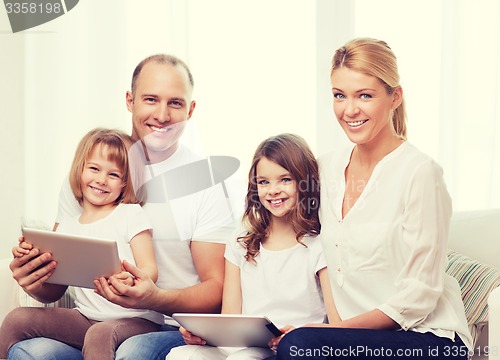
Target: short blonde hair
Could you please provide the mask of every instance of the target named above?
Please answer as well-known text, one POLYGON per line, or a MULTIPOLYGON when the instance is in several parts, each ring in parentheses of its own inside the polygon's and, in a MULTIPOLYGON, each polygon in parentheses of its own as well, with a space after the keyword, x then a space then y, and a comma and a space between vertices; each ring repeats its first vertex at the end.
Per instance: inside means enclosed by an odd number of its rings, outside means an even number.
POLYGON ((72 164, 70 171, 69 178, 71 188, 74 195, 79 204, 83 205, 83 198, 81 178, 86 162, 93 151, 98 147, 105 149, 107 154, 107 160, 115 162, 118 166, 122 174, 123 187, 120 195, 115 201, 115 205, 122 203, 137 203, 141 204, 141 202, 136 196, 133 186, 131 182, 130 167, 126 142, 131 143, 131 139, 129 135, 117 130, 100 128, 95 128, 87 133, 81 140, 78 145, 72 164))
MULTIPOLYGON (((371 76, 378 78, 386 87, 388 94, 392 94, 393 91, 400 86, 400 81, 397 64, 396 56, 386 42, 380 40, 369 38, 357 38, 348 42, 343 46, 336 50, 332 60, 331 75, 338 68, 344 67, 371 76)), ((392 122, 395 131, 398 136, 403 139, 407 139, 406 110, 404 96, 401 104, 395 109, 392 122)))

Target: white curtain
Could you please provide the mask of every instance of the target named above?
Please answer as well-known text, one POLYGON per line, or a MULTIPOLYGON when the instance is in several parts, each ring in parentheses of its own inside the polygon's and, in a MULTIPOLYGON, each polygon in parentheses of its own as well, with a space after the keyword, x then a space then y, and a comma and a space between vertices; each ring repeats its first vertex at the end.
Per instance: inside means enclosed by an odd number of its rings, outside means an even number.
POLYGON ((447 179, 457 207, 466 209, 475 208, 500 207, 500 132, 500 2, 493 0, 487 0, 479 2, 470 0, 444 0, 443 4, 441 33, 442 49, 440 99, 441 99, 439 132, 441 140, 440 154, 449 175, 447 179))
POLYGON ((57 19, 22 33, 10 34, 6 13, 0 20, 1 38, 0 74, 5 84, 1 91, 1 121, 6 137, 1 144, 3 176, 1 182, 3 205, 0 211, 4 240, 0 245, 0 254, 7 254, 18 235, 21 216, 51 223, 55 216, 60 185, 69 168, 76 144, 86 131, 97 126, 117 127, 130 132, 130 115, 125 107, 125 92, 130 86, 131 73, 136 63, 146 56, 160 52, 172 53, 187 61, 194 75, 197 106, 192 122, 194 131, 184 138, 192 143, 204 142, 202 147, 211 155, 230 155, 240 158, 244 177, 255 146, 266 137, 281 132, 295 132, 305 137, 318 156, 346 140, 333 115, 329 81, 329 66, 334 50, 354 36, 371 36, 386 40, 396 52, 408 105, 410 141, 435 158, 443 167, 456 210, 500 207, 500 135, 499 4, 497 0, 422 0, 413 2, 396 0, 238 0, 146 0, 138 1, 109 0, 105 1, 80 1, 74 9, 57 19))

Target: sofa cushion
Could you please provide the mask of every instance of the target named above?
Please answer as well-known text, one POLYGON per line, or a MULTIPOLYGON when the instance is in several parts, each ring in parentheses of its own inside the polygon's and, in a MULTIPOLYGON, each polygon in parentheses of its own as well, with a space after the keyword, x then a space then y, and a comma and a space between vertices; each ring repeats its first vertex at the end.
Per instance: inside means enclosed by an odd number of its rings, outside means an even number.
POLYGON ((448 274, 456 278, 461 288, 462 298, 464 305, 466 317, 475 342, 488 319, 488 297, 492 290, 500 285, 500 269, 495 268, 472 259, 464 255, 452 250, 448 250, 448 264, 446 270, 448 274))

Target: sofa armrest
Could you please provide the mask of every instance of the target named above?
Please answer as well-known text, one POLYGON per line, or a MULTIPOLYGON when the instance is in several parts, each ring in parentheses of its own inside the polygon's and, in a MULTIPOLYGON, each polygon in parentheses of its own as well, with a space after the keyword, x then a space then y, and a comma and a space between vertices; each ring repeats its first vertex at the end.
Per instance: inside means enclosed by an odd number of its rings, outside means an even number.
POLYGON ((19 303, 18 293, 19 295, 19 288, 16 281, 13 279, 11 269, 10 271, 9 265, 12 260, 11 258, 0 259, 0 292, 3 296, 0 296, 0 323, 2 322, 7 313, 14 309, 19 303))
POLYGON ((497 288, 491 292, 488 298, 489 314, 488 332, 488 337, 489 359, 500 359, 500 288, 497 288))

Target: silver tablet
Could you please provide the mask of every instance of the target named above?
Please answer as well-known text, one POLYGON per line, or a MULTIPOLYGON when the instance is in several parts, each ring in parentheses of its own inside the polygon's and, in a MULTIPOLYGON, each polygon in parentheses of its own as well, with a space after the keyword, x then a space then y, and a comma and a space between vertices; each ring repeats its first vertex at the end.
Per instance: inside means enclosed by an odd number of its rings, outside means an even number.
POLYGON ((118 251, 116 241, 107 239, 92 238, 83 236, 72 235, 56 232, 25 227, 22 231, 26 242, 28 242, 43 252, 48 252, 52 254, 52 258, 57 262, 57 266, 53 274, 46 282, 49 283, 89 288, 94 288, 93 280, 101 276, 108 277, 121 271, 121 263, 118 255, 118 251))
POLYGON ((172 316, 176 321, 189 331, 207 341, 207 344, 214 346, 235 347, 268 347, 268 342, 273 338, 282 334, 280 330, 265 316, 253 316, 237 314, 207 314, 185 313, 174 313, 172 316))

